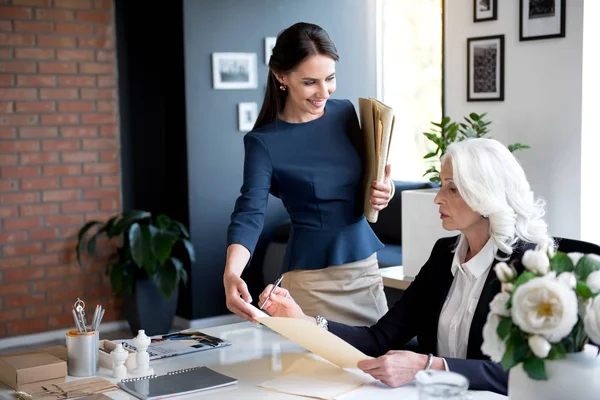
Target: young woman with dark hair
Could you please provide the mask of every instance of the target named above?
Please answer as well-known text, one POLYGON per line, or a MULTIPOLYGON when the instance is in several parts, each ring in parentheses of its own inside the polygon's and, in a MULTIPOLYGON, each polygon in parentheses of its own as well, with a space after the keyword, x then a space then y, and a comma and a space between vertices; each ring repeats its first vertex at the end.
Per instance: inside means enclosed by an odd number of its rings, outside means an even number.
POLYGON ((252 319, 252 311, 247 305, 251 300, 246 284, 240 277, 252 254, 262 229, 269 193, 281 198, 290 216, 292 226, 284 260, 282 287, 287 288, 302 307, 315 315, 327 313, 349 323, 370 325, 386 313, 387 305, 375 252, 383 247, 363 215, 364 184, 371 185, 370 204, 376 211, 385 208, 393 194, 393 185, 389 178, 389 165, 384 182, 365 182, 360 127, 354 107, 350 101, 329 99, 336 89, 335 65, 339 58, 336 47, 326 31, 317 25, 306 23, 296 23, 279 34, 269 62, 269 73, 265 98, 254 129, 244 137, 245 152, 244 181, 232 215, 228 233, 228 244, 224 283, 229 310, 247 319, 252 319))

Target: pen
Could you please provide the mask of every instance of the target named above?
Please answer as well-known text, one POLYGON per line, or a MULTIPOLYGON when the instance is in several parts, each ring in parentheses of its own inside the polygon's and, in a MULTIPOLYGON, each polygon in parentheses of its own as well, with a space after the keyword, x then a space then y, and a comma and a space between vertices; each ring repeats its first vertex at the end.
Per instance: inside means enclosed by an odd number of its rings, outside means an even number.
POLYGON ((275 282, 273 285, 273 286, 265 300, 262 305, 259 309, 262 310, 266 304, 269 299, 271 295, 274 291, 276 287, 278 287, 283 279, 283 275, 281 275, 275 282))

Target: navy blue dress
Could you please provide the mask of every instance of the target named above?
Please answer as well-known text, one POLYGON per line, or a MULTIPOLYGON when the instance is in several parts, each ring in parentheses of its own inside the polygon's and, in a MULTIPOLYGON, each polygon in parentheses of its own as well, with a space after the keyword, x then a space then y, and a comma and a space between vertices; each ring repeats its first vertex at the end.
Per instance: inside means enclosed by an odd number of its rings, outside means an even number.
POLYGON ((233 212, 228 230, 228 244, 241 244, 253 253, 263 225, 269 193, 281 199, 290 216, 292 227, 286 251, 282 273, 296 269, 315 270, 365 259, 383 247, 363 215, 363 165, 359 149, 360 127, 354 107, 350 101, 329 99, 327 103, 324 115, 317 119, 304 123, 289 123, 279 120, 247 133, 244 138, 245 156, 243 184, 233 212))

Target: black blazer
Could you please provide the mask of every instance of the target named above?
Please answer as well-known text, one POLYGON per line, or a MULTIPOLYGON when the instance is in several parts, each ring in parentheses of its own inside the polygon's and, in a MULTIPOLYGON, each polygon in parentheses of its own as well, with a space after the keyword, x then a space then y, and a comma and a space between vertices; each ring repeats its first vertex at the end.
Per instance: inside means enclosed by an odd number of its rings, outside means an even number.
MULTIPOLYGON (((370 327, 352 327, 331 321, 328 329, 366 354, 375 357, 385 354, 390 350, 401 350, 409 340, 416 336, 419 344, 419 351, 425 354, 431 353, 437 356, 437 336, 440 313, 454 278, 451 272, 451 268, 454 255, 453 250, 457 242, 457 236, 438 240, 435 244, 429 259, 401 298, 376 324, 370 327)), ((468 340, 467 359, 445 358, 450 370, 460 373, 469 379, 471 390, 487 390, 503 394, 507 394, 508 372, 504 371, 500 364, 492 362, 480 351, 483 340, 482 334, 489 310, 489 304, 497 293, 501 291, 501 283, 497 278, 492 266, 489 271, 472 321, 468 340)), ((534 248, 534 244, 520 243, 514 250, 509 260, 518 260, 515 264, 518 270, 523 270, 520 261, 526 249, 534 248)))

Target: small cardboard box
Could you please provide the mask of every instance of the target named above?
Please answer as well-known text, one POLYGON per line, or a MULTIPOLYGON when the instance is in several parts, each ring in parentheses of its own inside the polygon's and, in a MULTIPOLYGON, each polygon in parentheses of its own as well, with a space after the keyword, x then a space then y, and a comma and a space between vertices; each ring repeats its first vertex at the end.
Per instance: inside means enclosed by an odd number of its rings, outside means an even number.
MULTIPOLYGON (((112 362, 112 358, 110 352, 116 348, 116 344, 108 340, 99 340, 99 360, 100 366, 110 369, 114 368, 113 367, 112 362)), ((129 355, 124 365, 129 370, 136 369, 136 353, 134 350, 124 347, 125 350, 128 351, 129 355)))
POLYGON ((49 353, 40 352, 35 353, 16 355, 12 355, 0 357, 0 381, 14 389, 21 390, 25 385, 37 382, 43 381, 60 379, 64 380, 67 374, 67 365, 65 361, 49 353))

